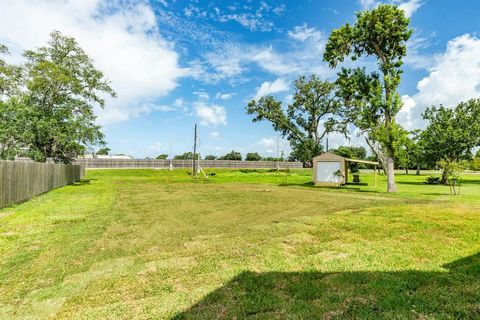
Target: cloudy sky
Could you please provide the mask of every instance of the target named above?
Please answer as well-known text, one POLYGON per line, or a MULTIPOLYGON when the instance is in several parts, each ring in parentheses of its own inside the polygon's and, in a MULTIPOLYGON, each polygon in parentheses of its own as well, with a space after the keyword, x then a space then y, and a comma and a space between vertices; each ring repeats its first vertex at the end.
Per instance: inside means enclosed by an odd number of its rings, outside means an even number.
MULTIPOLYGON (((288 103, 292 93, 292 82, 298 75, 315 73, 322 79, 334 79, 336 73, 322 61, 324 46, 330 31, 348 22, 355 22, 355 11, 374 8, 379 2, 374 0, 326 1, 178 1, 166 0, 138 1, 65 0, 0 0, 0 43, 6 44, 12 53, 10 61, 21 62, 22 50, 44 45, 52 29, 74 37, 111 81, 118 94, 118 99, 109 100, 105 109, 97 111, 99 124, 103 124, 109 146, 116 153, 127 153, 138 157, 155 156, 160 153, 168 153, 171 142, 174 155, 191 149, 194 123, 199 124, 201 154, 224 154, 233 148, 244 153, 255 150, 264 155, 275 155, 276 135, 268 123, 253 123, 244 110, 249 100, 269 93, 288 103)), ((404 67, 404 76, 400 90, 405 105, 397 118, 408 130, 424 126, 420 115, 425 108, 433 104, 452 106, 460 101, 480 96, 480 0, 392 0, 410 16, 414 33, 408 45, 409 54, 404 67)), ((354 134, 350 142, 337 135, 330 136, 331 145, 362 143, 354 134)), ((281 141, 281 149, 288 152, 288 144, 281 141)))

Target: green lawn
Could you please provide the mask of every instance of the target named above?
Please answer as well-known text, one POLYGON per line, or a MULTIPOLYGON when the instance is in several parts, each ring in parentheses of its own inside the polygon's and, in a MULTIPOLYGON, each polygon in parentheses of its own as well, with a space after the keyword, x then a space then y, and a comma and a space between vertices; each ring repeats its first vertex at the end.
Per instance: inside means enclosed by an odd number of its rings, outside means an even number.
POLYGON ((187 319, 336 319, 380 318, 395 319, 480 319, 480 175, 465 174, 461 196, 450 196, 448 187, 423 185, 426 176, 397 175, 399 194, 386 195, 384 177, 379 177, 378 187, 374 186, 372 174, 362 174, 361 179, 366 185, 337 188, 313 188, 309 170, 297 170, 287 176, 283 173, 215 170, 209 181, 193 181, 184 170, 89 170, 83 183, 54 190, 24 203, 0 210, 0 319, 58 318, 63 319, 157 319, 166 318, 187 319))

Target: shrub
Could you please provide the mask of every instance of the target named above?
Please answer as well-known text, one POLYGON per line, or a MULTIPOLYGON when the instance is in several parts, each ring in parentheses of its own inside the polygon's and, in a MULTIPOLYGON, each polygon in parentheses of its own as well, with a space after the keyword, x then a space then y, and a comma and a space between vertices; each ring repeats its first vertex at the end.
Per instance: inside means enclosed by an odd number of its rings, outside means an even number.
POLYGON ((436 185, 440 184, 440 177, 428 176, 430 177, 427 177, 424 183, 427 184, 432 185, 436 185))

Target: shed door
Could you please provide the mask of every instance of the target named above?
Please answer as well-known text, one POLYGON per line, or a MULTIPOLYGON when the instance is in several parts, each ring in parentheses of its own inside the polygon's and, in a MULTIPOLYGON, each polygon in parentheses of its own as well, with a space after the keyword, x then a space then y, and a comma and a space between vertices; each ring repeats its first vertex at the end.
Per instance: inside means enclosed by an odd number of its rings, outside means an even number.
POLYGON ((337 183, 339 178, 334 175, 334 173, 341 169, 341 162, 334 162, 320 161, 316 163, 317 167, 317 175, 316 180, 319 182, 332 182, 337 183))

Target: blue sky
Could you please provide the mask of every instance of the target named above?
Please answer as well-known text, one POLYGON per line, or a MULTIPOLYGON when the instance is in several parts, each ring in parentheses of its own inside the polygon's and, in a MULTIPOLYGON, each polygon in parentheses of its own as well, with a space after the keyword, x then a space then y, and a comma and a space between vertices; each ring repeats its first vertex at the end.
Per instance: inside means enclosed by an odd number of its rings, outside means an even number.
MULTIPOLYGON (((109 147, 116 153, 127 153, 138 157, 155 156, 160 153, 168 153, 171 141, 173 155, 191 150, 194 122, 199 124, 201 154, 223 154, 234 148, 243 153, 255 151, 265 155, 276 155, 276 134, 268 123, 252 123, 245 110, 248 100, 266 94, 272 94, 286 103, 291 99, 292 81, 301 74, 316 74, 323 79, 334 79, 336 70, 331 70, 322 60, 324 46, 330 31, 348 22, 355 22, 355 11, 373 8, 381 2, 372 0, 330 1, 112 1, 89 0, 18 1, 0 0, 0 40, 12 50, 12 62, 21 62, 21 50, 42 45, 47 41, 49 32, 54 29, 74 37, 111 81, 118 94, 118 100, 108 100, 105 110, 97 110, 98 120, 104 127, 109 147)), ((478 17, 480 2, 473 0, 454 1, 440 0, 396 0, 388 2, 399 5, 410 17, 414 34, 408 45, 409 53, 404 66, 404 75, 400 90, 405 105, 397 118, 407 129, 420 128, 424 125, 420 115, 424 108, 433 104, 452 106, 463 100, 480 96, 480 21, 478 17)), ((331 145, 336 146, 342 144, 363 145, 363 140, 353 132, 350 141, 339 135, 330 135, 331 145)), ((354 64, 371 66, 371 60, 367 59, 354 64)), ((288 143, 281 140, 281 149, 288 153, 288 143)))

